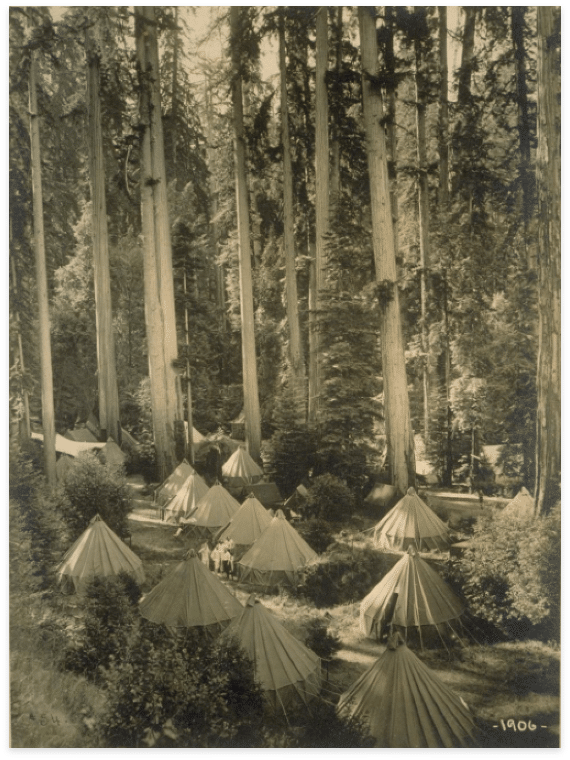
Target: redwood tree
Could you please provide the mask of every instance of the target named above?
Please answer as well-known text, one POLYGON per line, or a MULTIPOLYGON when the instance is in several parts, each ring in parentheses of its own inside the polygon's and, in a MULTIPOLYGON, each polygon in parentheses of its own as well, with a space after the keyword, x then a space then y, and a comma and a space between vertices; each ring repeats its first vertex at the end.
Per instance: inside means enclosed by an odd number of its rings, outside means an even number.
POLYGON ((360 6, 359 11, 364 121, 370 182, 373 244, 376 275, 381 312, 380 337, 382 358, 384 393, 384 408, 387 448, 386 462, 392 483, 402 493, 415 484, 415 460, 413 431, 411 425, 398 290, 394 233, 391 209, 386 148, 383 121, 383 107, 380 83, 378 77, 378 57, 375 8, 360 6))
POLYGON ((536 515, 549 513, 560 495, 561 457, 561 175, 561 131, 560 50, 559 45, 560 23, 559 9, 549 6, 539 6, 537 10, 538 36, 538 129, 537 176, 539 211, 539 251, 538 272, 539 338, 537 384, 538 395, 535 506, 536 515))

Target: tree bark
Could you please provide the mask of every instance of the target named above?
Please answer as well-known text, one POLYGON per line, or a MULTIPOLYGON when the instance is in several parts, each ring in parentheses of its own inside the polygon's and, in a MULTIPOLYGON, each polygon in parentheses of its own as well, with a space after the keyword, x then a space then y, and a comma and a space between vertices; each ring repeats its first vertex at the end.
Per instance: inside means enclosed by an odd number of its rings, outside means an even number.
MULTIPOLYGON (((340 170, 340 128, 338 122, 338 115, 333 113, 331 140, 331 160, 330 183, 330 199, 332 207, 338 207, 340 200, 341 191, 340 170)), ((334 27, 335 41, 335 82, 334 86, 336 94, 335 98, 336 104, 340 103, 342 94, 342 85, 340 82, 340 76, 342 69, 342 49, 343 27, 343 7, 339 5, 336 9, 336 15, 334 27)))
MULTIPOLYGON (((441 217, 445 219, 449 209, 449 124, 448 101, 448 62, 447 39, 447 6, 439 6, 439 58, 440 80, 438 130, 439 168, 439 201, 441 217)), ((451 353, 449 329, 449 290, 447 280, 447 272, 443 272, 443 308, 444 342, 443 386, 445 390, 445 402, 446 406, 445 423, 445 445, 444 464, 442 481, 444 486, 451 487, 453 471, 452 422, 453 418, 451 400, 451 353)))
POLYGON ((166 184, 159 84, 158 56, 154 7, 145 6, 135 8, 137 53, 141 77, 140 109, 141 127, 141 213, 142 217, 145 297, 145 316, 148 346, 154 438, 159 474, 162 480, 175 468, 176 460, 175 429, 183 425, 180 383, 174 367, 178 355, 175 317, 170 234, 166 193, 166 184))
POLYGON ((417 137, 418 189, 419 240, 420 246, 420 300, 421 322, 422 368, 422 378, 424 409, 424 442, 427 448, 429 441, 429 341, 427 320, 429 251, 429 195, 426 138, 426 99, 425 84, 421 70, 422 63, 421 42, 416 39, 415 44, 416 129, 417 137))
POLYGON ((232 62, 233 66, 232 97, 233 112, 237 215, 239 244, 240 293, 242 333, 242 349, 246 440, 250 456, 255 460, 260 460, 261 438, 261 427, 258 388, 255 341, 249 222, 249 213, 245 151, 242 85, 239 44, 240 32, 240 8, 232 5, 230 9, 232 62))
POLYGON ((520 154, 519 171, 520 189, 519 193, 524 229, 524 243, 526 250, 528 268, 534 268, 536 263, 533 248, 528 242, 528 228, 532 213, 532 185, 533 179, 531 169, 530 129, 529 116, 527 78, 526 74, 524 33, 526 8, 522 6, 512 6, 511 11, 511 31, 514 51, 516 80, 517 124, 519 136, 519 144, 520 154))
POLYGON ((280 9, 279 22, 279 48, 281 107, 281 121, 283 156, 283 186, 284 226, 283 241, 285 264, 287 317, 289 329, 289 358, 295 390, 295 396, 300 421, 305 422, 305 372, 299 319, 297 285, 294 231, 293 180, 289 126, 287 88, 286 65, 285 20, 283 9, 280 9))
POLYGON ((392 6, 385 6, 385 22, 387 30, 385 61, 388 83, 386 87, 387 99, 387 111, 386 134, 390 191, 392 217, 394 230, 395 247, 398 251, 398 203, 396 167, 397 159, 396 103, 396 93, 394 41, 394 11, 392 6))
POLYGON ((448 62, 447 39, 447 6, 438 6, 439 18, 439 55, 440 83, 438 137, 439 161, 439 202, 443 210, 447 210, 449 202, 449 124, 448 101, 448 62))
POLYGON ((387 160, 383 122, 383 108, 380 86, 377 80, 378 62, 375 8, 359 6, 359 12, 364 118, 371 196, 373 246, 382 317, 380 328, 384 390, 384 410, 386 423, 387 451, 386 461, 393 485, 402 493, 415 484, 415 460, 413 430, 411 426, 397 281, 395 246, 390 200, 387 160))
POLYGON ((330 190, 329 177, 328 100, 326 78, 328 63, 328 7, 319 7, 316 17, 316 71, 315 94, 315 201, 316 223, 316 252, 315 271, 316 303, 317 320, 315 340, 316 363, 316 384, 314 404, 315 417, 318 422, 318 414, 322 380, 318 316, 322 306, 322 294, 325 286, 327 254, 326 249, 326 239, 329 229, 329 194, 330 190))
POLYGON ((105 441, 109 435, 120 445, 121 441, 121 434, 117 380, 109 263, 107 217, 105 186, 105 172, 101 117, 100 90, 100 52, 97 39, 97 25, 94 30, 87 31, 86 36, 88 128, 88 145, 89 171, 92 211, 92 230, 96 320, 99 399, 99 422, 101 431, 105 441))
POLYGON ((38 323, 40 356, 42 416, 43 436, 44 469, 49 488, 54 488, 56 484, 55 424, 51 348, 50 325, 43 211, 39 118, 37 102, 37 50, 31 51, 29 84, 30 128, 34 242, 38 307, 38 323))
POLYGON ((560 496, 561 460, 561 351, 560 347, 561 325, 561 117, 560 94, 560 54, 556 42, 559 30, 555 13, 560 10, 550 6, 537 6, 538 41, 538 123, 537 176, 539 215, 538 304, 539 310, 539 338, 537 384, 538 407, 537 420, 535 515, 540 516, 550 512, 560 496))

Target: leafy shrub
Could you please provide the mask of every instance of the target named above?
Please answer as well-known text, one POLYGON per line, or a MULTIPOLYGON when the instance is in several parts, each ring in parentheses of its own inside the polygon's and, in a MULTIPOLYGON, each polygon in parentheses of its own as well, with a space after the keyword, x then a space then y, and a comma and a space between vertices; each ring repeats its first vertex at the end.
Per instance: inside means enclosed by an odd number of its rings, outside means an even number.
POLYGON ((14 529, 18 539, 10 542, 10 569, 13 570, 18 565, 18 575, 14 574, 14 582, 26 586, 31 592, 40 591, 45 592, 52 584, 54 567, 61 552, 62 541, 66 539, 64 527, 56 510, 56 504, 39 470, 33 445, 25 445, 20 448, 10 447, 10 527, 14 529))
POLYGON ((460 559, 454 563, 454 575, 473 613, 496 626, 502 631, 519 639, 529 635, 547 640, 559 638, 560 622, 560 583, 561 549, 560 507, 550 515, 533 520, 496 514, 492 517, 482 516, 476 524, 471 546, 460 559))
POLYGON ((303 580, 297 589, 300 594, 314 603, 316 607, 324 607, 352 602, 365 596, 382 577, 387 573, 400 557, 383 554, 369 549, 356 549, 340 548, 328 552, 317 562, 306 568, 303 580))
POLYGON ((238 647, 228 641, 209 644, 191 633, 179 639, 165 634, 158 626, 149 637, 150 626, 141 626, 139 636, 123 660, 114 662, 106 673, 107 705, 98 720, 98 730, 105 745, 113 747, 255 747, 262 733, 263 699, 260 688, 254 681, 252 664, 238 647))
POLYGON ((305 641, 306 646, 321 658, 327 660, 331 660, 336 652, 342 647, 340 639, 336 636, 330 633, 327 620, 321 617, 315 617, 308 623, 305 641))
POLYGON ((306 718, 302 726, 290 730, 287 746, 293 748, 372 748, 376 741, 370 736, 367 726, 361 721, 352 717, 339 716, 334 705, 319 700, 312 703, 306 712, 306 718))
POLYGON ((112 466, 102 464, 94 455, 87 453, 77 457, 73 468, 64 482, 59 506, 64 519, 75 537, 81 534, 88 526, 93 517, 98 514, 114 532, 123 538, 128 534, 128 516, 130 509, 129 491, 124 477, 121 472, 112 466))
POLYGON ((114 660, 124 658, 135 633, 135 626, 139 616, 136 605, 141 594, 137 584, 131 576, 124 572, 113 578, 95 578, 86 588, 84 628, 78 639, 67 652, 65 662, 67 669, 80 672, 93 679, 98 679, 101 675, 100 668, 107 668, 114 660))
POLYGON ((352 514, 354 507, 354 497, 352 492, 345 483, 334 475, 324 474, 313 479, 308 492, 305 514, 309 516, 331 521, 343 521, 352 514))
POLYGON ((333 541, 333 533, 328 522, 324 520, 314 519, 303 521, 296 525, 296 529, 306 542, 319 554, 323 553, 330 545, 333 541))

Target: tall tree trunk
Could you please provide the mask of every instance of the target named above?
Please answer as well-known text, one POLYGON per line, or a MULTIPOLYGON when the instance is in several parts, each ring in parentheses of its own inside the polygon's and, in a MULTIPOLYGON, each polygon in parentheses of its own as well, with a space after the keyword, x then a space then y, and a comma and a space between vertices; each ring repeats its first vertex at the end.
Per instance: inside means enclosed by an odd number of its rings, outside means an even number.
POLYGON ((463 12, 465 16, 462 46, 461 66, 459 74, 458 91, 458 101, 459 105, 464 106, 469 102, 471 90, 471 86, 474 58, 475 22, 477 9, 473 6, 463 6, 463 12))
POLYGON ((51 489, 56 485, 55 419, 54 410, 50 325, 43 211, 39 119, 37 100, 37 50, 31 51, 29 87, 31 163, 33 206, 33 221, 38 310, 38 322, 40 357, 43 444, 45 476, 51 489))
POLYGON ((387 110, 386 133, 388 163, 390 186, 391 207, 394 231, 395 248, 398 249, 398 213, 397 174, 396 175, 397 152, 396 107, 396 66, 394 50, 394 8, 390 6, 384 6, 386 31, 387 29, 385 56, 385 65, 387 76, 386 92, 387 96, 387 110))
POLYGON ((370 182, 373 244, 377 282, 380 292, 382 319, 380 327, 384 391, 384 409, 386 424, 387 448, 387 463, 393 485, 402 493, 415 484, 415 460, 413 430, 411 426, 398 291, 394 237, 390 200, 387 160, 383 122, 383 107, 380 88, 377 82, 378 62, 375 8, 359 6, 359 11, 364 120, 370 182))
MULTIPOLYGON (((422 65, 421 43, 417 38, 415 44, 416 129, 417 137, 418 188, 420 261, 420 299, 421 319, 422 377, 424 408, 424 442, 427 448, 429 442, 429 344, 427 307, 428 303, 429 271, 429 197, 426 134, 426 86, 421 69, 422 65)), ((416 13, 419 7, 415 7, 416 13)))
POLYGON ((322 388, 319 325, 319 316, 322 306, 322 296, 326 278, 326 239, 329 229, 329 148, 328 125, 328 100, 326 79, 328 64, 328 7, 319 7, 316 17, 316 72, 315 95, 315 201, 316 223, 316 249, 315 272, 316 304, 317 319, 315 340, 316 362, 315 360, 316 383, 312 422, 318 421, 318 412, 322 388))
POLYGON ((99 400, 99 422, 104 441, 110 435, 120 446, 121 442, 121 428, 119 420, 119 402, 117 382, 109 261, 104 159, 101 118, 100 89, 100 51, 97 36, 97 22, 94 29, 86 32, 88 129, 89 174, 92 210, 92 228, 96 321, 99 400))
POLYGON ((284 225, 283 242, 285 263, 287 316, 289 331, 289 356, 295 390, 295 395, 300 421, 305 422, 305 372, 299 319, 294 231, 293 180, 289 126, 286 70, 285 27, 284 9, 280 9, 279 22, 279 48, 281 107, 281 122, 283 153, 283 185, 284 225))
POLYGON ((183 432, 182 403, 179 379, 174 365, 178 357, 172 267, 172 255, 168 214, 159 82, 158 54, 154 6, 136 7, 136 30, 137 52, 141 76, 140 112, 141 120, 141 209, 144 244, 143 249, 145 277, 145 312, 149 357, 154 438, 160 477, 164 479, 175 466, 177 461, 175 438, 183 432))
POLYGON ((449 200, 449 124, 448 101, 448 86, 447 10, 447 6, 438 6, 439 20, 439 56, 440 82, 439 105, 438 136, 439 164, 439 199, 440 205, 445 212, 448 208, 449 200))
POLYGON ((538 41, 538 122, 537 175, 539 210, 539 250, 538 273, 539 337, 537 383, 538 406, 537 415, 535 515, 547 514, 560 496, 561 458, 561 350, 560 346, 561 328, 561 117, 560 94, 560 54, 556 41, 560 33, 559 9, 549 6, 537 6, 538 41))
POLYGON ((185 376, 186 382, 187 412, 186 443, 186 456, 192 465, 194 465, 193 418, 192 389, 191 382, 190 351, 190 341, 189 318, 187 295, 187 281, 186 260, 184 262, 183 277, 184 315, 186 358, 186 372, 185 376))
MULTIPOLYGON (((330 183, 330 196, 331 206, 335 207, 339 205, 341 192, 340 169, 340 127, 338 123, 338 116, 335 112, 333 116, 331 138, 331 160, 330 183)), ((334 32, 335 37, 334 41, 335 59, 335 81, 334 85, 335 93, 335 101, 337 105, 341 102, 342 94, 342 85, 340 81, 340 77, 342 70, 342 50, 343 28, 343 6, 337 6, 335 15, 334 32)))
POLYGON ((239 44, 241 27, 240 7, 230 6, 232 60, 233 68, 232 97, 233 113, 237 211, 239 247, 240 294, 242 333, 242 349, 244 392, 244 403, 246 438, 249 453, 255 461, 260 459, 261 439, 261 427, 258 388, 254 325, 253 297, 251 267, 251 254, 249 224, 249 214, 244 135, 242 82, 239 44))
MULTIPOLYGON (((214 272, 216 296, 216 303, 218 314, 220 335, 222 339, 221 344, 224 345, 227 332, 225 277, 224 265, 217 261, 219 233, 217 221, 218 207, 218 190, 215 171, 216 162, 215 158, 213 112, 211 92, 206 82, 205 92, 207 144, 208 169, 209 173, 209 212, 210 216, 209 233, 211 248, 216 260, 214 264, 214 272)), ((219 365, 220 377, 224 383, 230 382, 225 373, 225 357, 221 351, 219 365)))
MULTIPOLYGON (((440 211, 444 219, 449 209, 449 134, 448 89, 447 11, 447 6, 439 6, 439 58, 440 80, 438 134, 439 164, 439 197, 440 211)), ((444 352, 443 374, 442 383, 444 388, 446 409, 445 419, 444 464, 442 481, 444 486, 451 487, 453 470, 452 430, 451 379, 451 358, 449 314, 449 290, 447 280, 447 271, 443 275, 444 282, 443 297, 444 352)))
POLYGON ((534 179, 531 170, 530 130, 525 55, 524 33, 525 23, 525 6, 512 6, 511 11, 511 30, 515 60, 516 86, 516 97, 518 118, 517 122, 519 137, 520 158, 519 171, 520 189, 519 193, 524 229, 524 243, 526 250, 528 268, 535 268, 535 253, 532 246, 528 244, 528 228, 532 213, 532 183, 534 179))
POLYGON ((177 131, 178 109, 178 51, 179 47, 178 28, 178 18, 179 6, 174 6, 174 23, 175 27, 174 32, 173 53, 172 76, 171 111, 172 127, 172 158, 175 175, 175 183, 177 180, 176 172, 177 162, 177 131))

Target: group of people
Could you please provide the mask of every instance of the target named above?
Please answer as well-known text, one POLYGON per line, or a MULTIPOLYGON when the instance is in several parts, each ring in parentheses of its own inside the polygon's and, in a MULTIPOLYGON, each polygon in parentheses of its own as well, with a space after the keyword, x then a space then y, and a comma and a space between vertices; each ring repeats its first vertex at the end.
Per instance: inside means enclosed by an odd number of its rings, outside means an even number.
POLYGON ((212 562, 214 571, 218 574, 225 574, 228 579, 234 576, 234 551, 235 545, 232 539, 228 539, 224 541, 217 543, 214 548, 210 551, 208 542, 206 540, 200 548, 199 555, 203 563, 210 569, 212 562))

